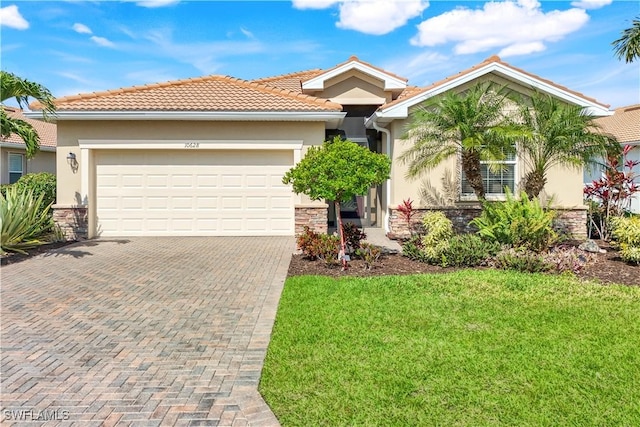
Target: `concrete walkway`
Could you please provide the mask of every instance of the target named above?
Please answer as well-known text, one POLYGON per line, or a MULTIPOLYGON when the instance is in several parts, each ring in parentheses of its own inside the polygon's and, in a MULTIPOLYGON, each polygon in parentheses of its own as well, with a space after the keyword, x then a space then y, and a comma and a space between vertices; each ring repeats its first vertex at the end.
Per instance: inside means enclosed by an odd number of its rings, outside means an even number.
POLYGON ((51 419, 46 425, 109 426, 201 425, 214 426, 275 426, 279 423, 259 394, 257 388, 283 284, 294 245, 294 238, 138 238, 89 241, 75 244, 1 268, 1 425, 40 425, 43 419, 51 419))

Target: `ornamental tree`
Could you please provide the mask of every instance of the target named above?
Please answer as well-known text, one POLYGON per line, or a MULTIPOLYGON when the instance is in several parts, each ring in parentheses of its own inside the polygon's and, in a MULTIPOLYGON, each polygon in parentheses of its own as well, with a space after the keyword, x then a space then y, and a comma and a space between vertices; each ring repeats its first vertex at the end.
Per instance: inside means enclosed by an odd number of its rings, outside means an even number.
POLYGON ((342 220, 340 212, 340 204, 348 201, 357 195, 365 195, 373 185, 379 185, 389 178, 391 162, 386 155, 372 152, 368 149, 348 140, 343 140, 338 136, 331 141, 327 141, 321 146, 310 147, 302 160, 285 174, 283 178, 283 183, 292 184, 295 194, 305 194, 313 200, 329 200, 335 203, 340 241, 343 269, 347 268, 345 239, 342 220))

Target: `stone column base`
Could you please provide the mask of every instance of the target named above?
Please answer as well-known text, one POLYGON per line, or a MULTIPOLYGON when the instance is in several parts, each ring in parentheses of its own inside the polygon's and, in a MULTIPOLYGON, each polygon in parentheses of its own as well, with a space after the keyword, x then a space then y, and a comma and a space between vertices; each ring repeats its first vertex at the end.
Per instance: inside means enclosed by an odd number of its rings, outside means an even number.
POLYGON ((328 211, 326 203, 325 205, 315 205, 295 206, 295 235, 299 234, 303 232, 306 225, 313 231, 317 233, 326 234, 328 230, 328 211))
POLYGON ((87 206, 52 205, 54 223, 59 227, 64 234, 65 238, 70 241, 87 239, 88 235, 88 211, 87 206))

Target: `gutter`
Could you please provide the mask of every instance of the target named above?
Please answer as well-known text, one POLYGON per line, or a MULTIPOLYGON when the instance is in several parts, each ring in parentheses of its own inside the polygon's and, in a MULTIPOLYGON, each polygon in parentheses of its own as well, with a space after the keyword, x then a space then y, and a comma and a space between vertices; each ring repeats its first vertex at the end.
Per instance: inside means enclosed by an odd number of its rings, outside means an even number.
MULTIPOLYGON (((378 125, 376 121, 376 113, 368 118, 365 118, 365 126, 368 127, 369 125, 378 131, 383 133, 386 137, 386 153, 392 161, 391 152, 391 133, 389 129, 383 127, 378 125)), ((386 207, 384 219, 384 226, 385 234, 388 234, 390 231, 390 218, 391 214, 390 211, 391 189, 391 180, 387 179, 385 184, 386 188, 386 207)))

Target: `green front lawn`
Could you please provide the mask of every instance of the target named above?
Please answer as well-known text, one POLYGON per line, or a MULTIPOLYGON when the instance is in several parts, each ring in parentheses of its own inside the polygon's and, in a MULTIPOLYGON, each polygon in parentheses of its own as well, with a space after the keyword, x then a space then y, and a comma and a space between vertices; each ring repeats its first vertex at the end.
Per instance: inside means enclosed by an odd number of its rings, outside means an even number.
POLYGON ((259 389, 283 426, 397 425, 488 426, 500 425, 535 426, 554 425, 585 426, 640 425, 640 288, 583 284, 569 277, 523 274, 514 272, 469 270, 450 274, 336 279, 324 277, 291 277, 286 282, 259 389))

